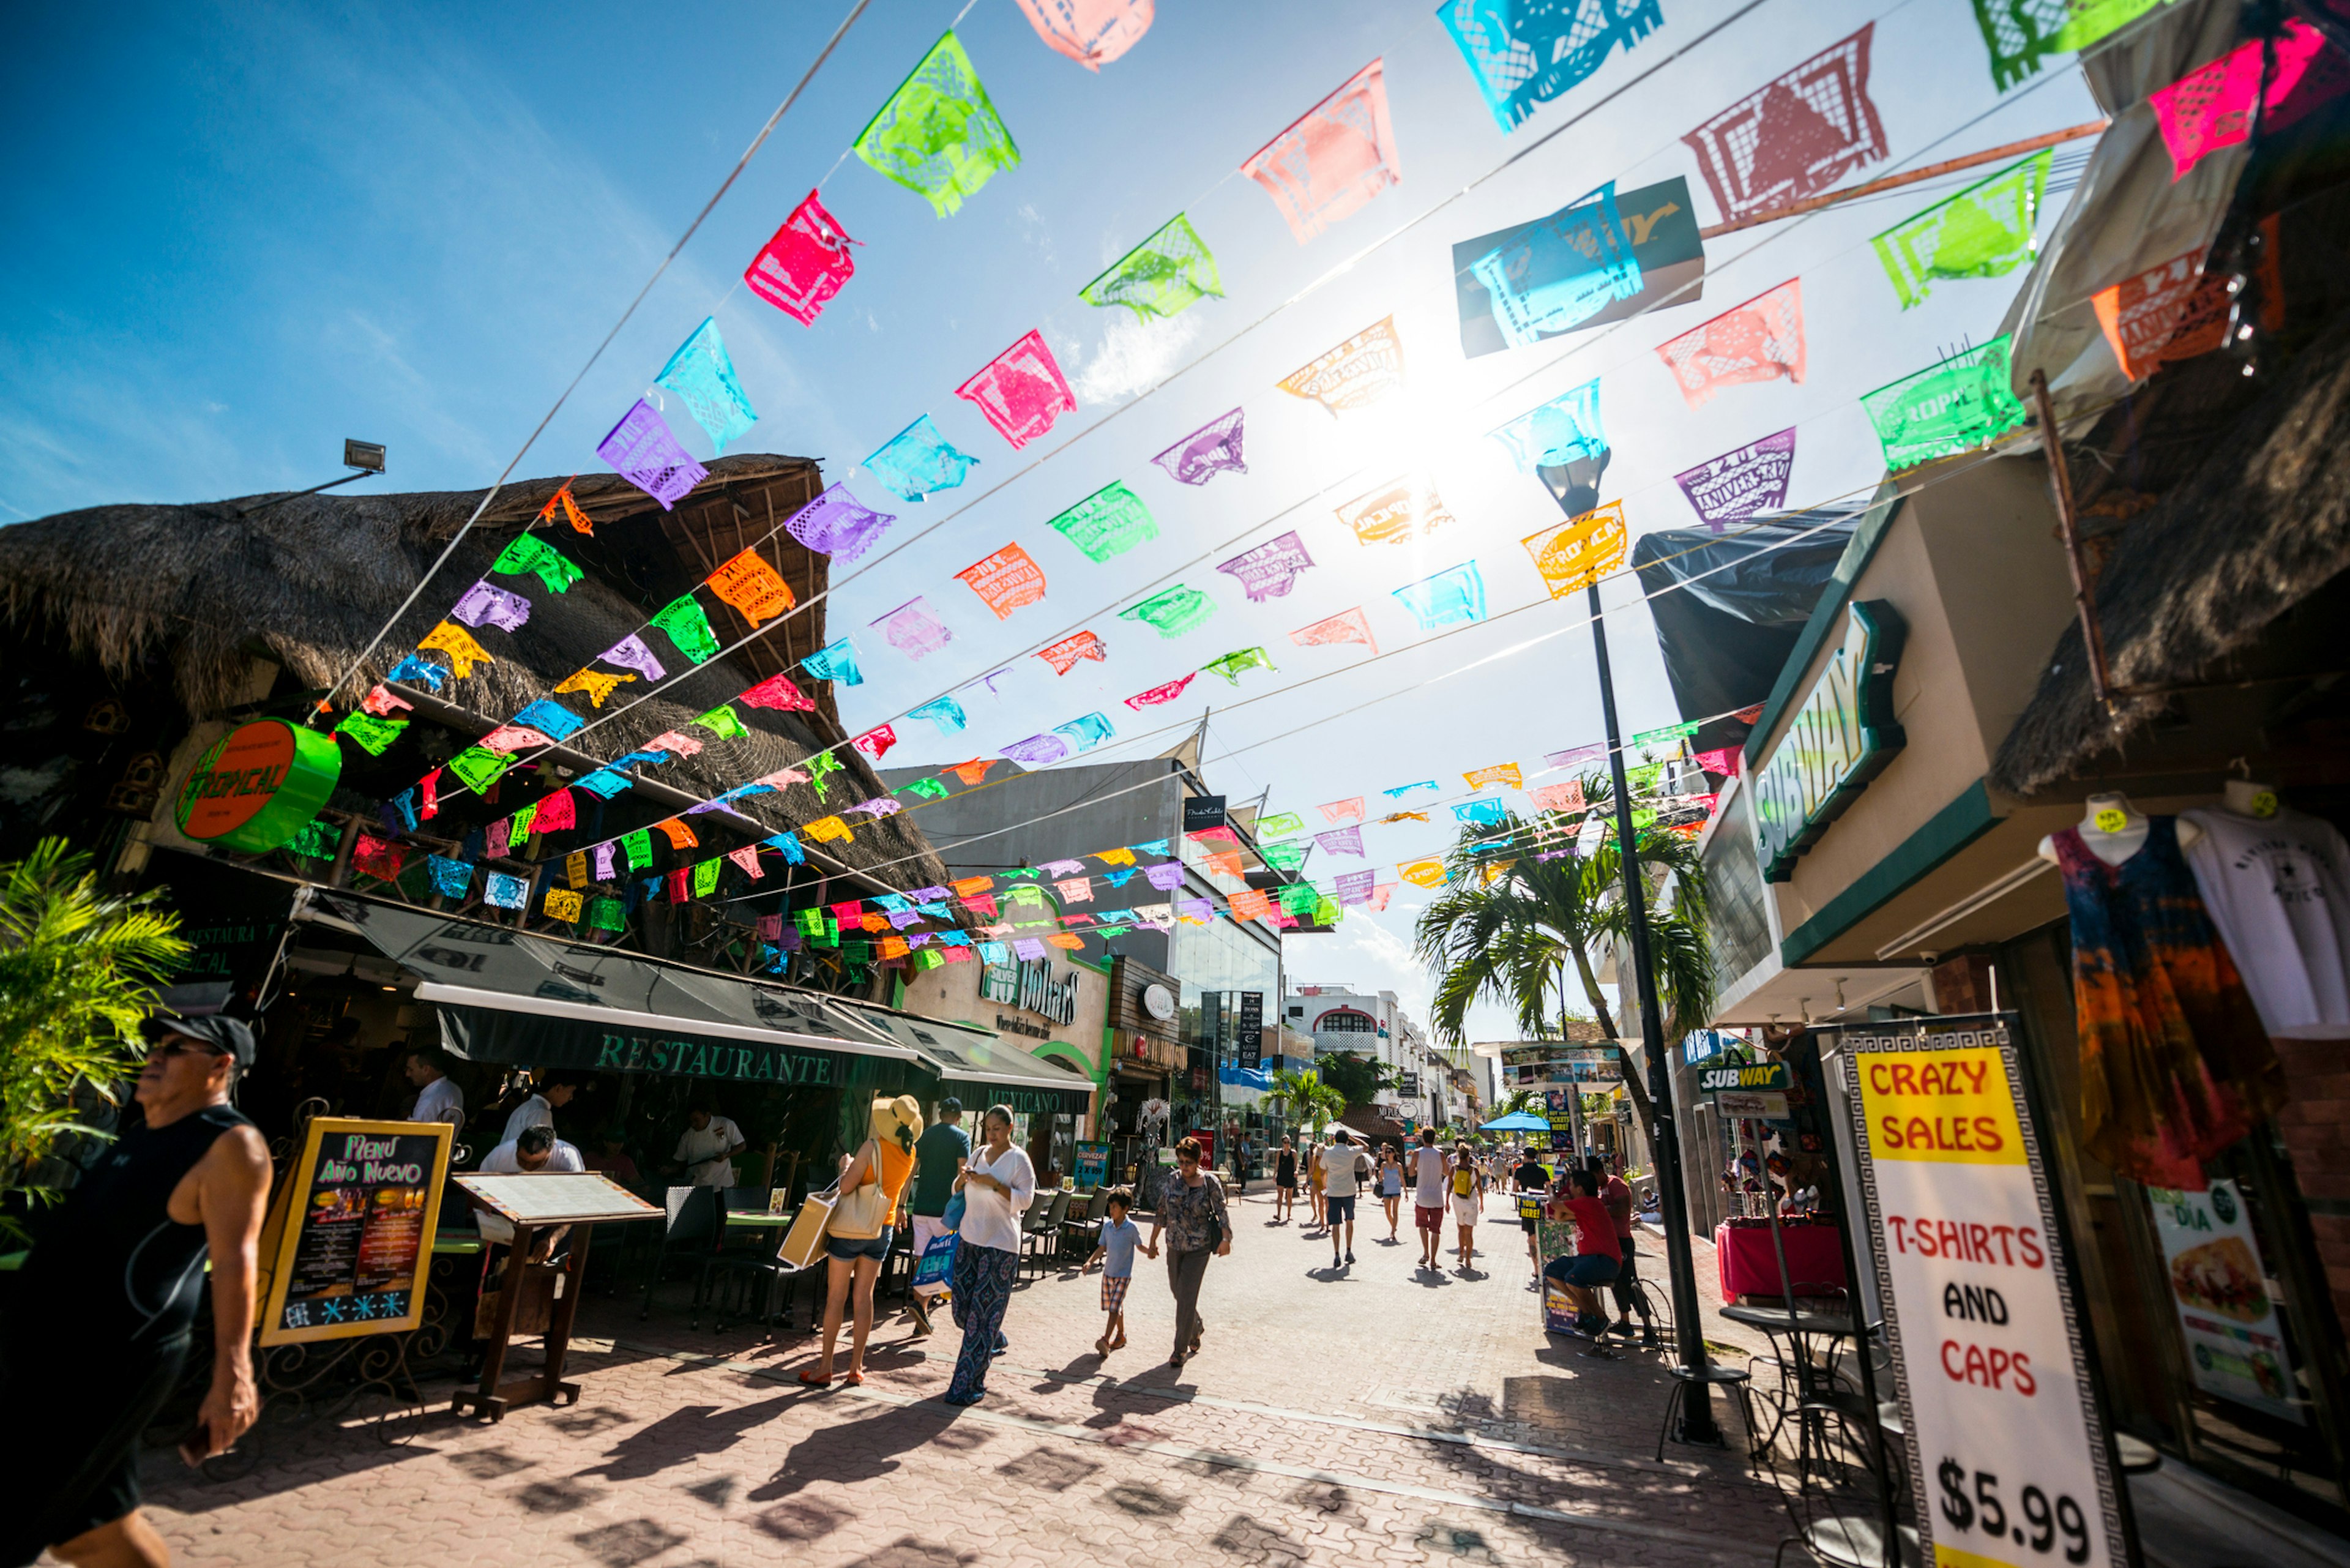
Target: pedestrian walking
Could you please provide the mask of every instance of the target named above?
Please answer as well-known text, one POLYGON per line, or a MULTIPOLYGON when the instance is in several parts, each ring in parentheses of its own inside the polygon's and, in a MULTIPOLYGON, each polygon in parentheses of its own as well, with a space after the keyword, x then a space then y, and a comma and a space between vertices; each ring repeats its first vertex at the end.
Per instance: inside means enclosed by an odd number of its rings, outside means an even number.
POLYGON ((840 1180, 839 1198, 827 1226, 827 1292, 819 1363, 797 1374, 801 1384, 821 1386, 831 1383, 834 1354, 849 1293, 854 1289, 852 1341, 845 1385, 862 1385, 864 1355, 872 1323, 874 1293, 879 1269, 888 1257, 895 1232, 893 1221, 914 1164, 916 1141, 924 1126, 919 1102, 910 1095, 872 1101, 868 1137, 840 1180))
POLYGON ((1230 1254, 1232 1232, 1225 1195, 1216 1177, 1201 1168, 1201 1149, 1196 1138, 1186 1137, 1177 1145, 1178 1178, 1163 1185, 1147 1251, 1156 1257, 1162 1231, 1166 1236, 1170 1282, 1176 1306, 1174 1348, 1169 1362, 1170 1369, 1180 1371, 1187 1358, 1199 1353, 1205 1328, 1197 1305, 1209 1258, 1230 1254))
POLYGON ((972 1406, 984 1397, 986 1374, 993 1358, 1009 1348, 1002 1328, 1010 1292, 1016 1278, 1022 1220, 1036 1188, 1036 1174, 1026 1152, 1012 1144, 1013 1113, 1009 1106, 991 1106, 983 1116, 983 1145, 969 1160, 954 1187, 965 1196, 965 1210, 959 1227, 951 1304, 954 1319, 964 1337, 945 1401, 955 1406, 972 1406))
POLYGON ((1309 1147, 1306 1162, 1307 1174, 1315 1226, 1326 1231, 1326 1179, 1321 1162, 1321 1157, 1326 1145, 1317 1138, 1309 1147))
POLYGON ((1334 1249, 1333 1270, 1346 1265, 1355 1262, 1352 1247, 1357 1200, 1363 1179, 1373 1173, 1370 1158, 1353 1142, 1350 1130, 1342 1127, 1335 1130, 1332 1144, 1323 1150, 1320 1160, 1327 1220, 1326 1230, 1334 1249))
POLYGON ((1645 1293, 1638 1288, 1636 1260, 1635 1233, 1632 1221, 1633 1196, 1627 1184, 1618 1176, 1608 1171, 1606 1158, 1594 1156, 1586 1167, 1599 1181, 1599 1195, 1608 1215, 1619 1247, 1619 1268, 1611 1286, 1618 1314, 1614 1329, 1628 1342, 1632 1334, 1630 1318, 1636 1310, 1642 1322, 1641 1342, 1644 1348, 1658 1348, 1659 1342, 1652 1311, 1645 1293))
POLYGON ((1436 1271, 1446 1207, 1447 1170, 1445 1158, 1437 1146, 1437 1131, 1432 1127, 1423 1127, 1419 1132, 1420 1147, 1412 1151, 1410 1175, 1414 1187, 1415 1223, 1421 1247, 1420 1271, 1436 1271))
POLYGON ((1294 1210, 1296 1199, 1298 1168, 1297 1154, 1292 1140, 1284 1136, 1277 1157, 1275 1170, 1276 1201, 1276 1224, 1290 1222, 1294 1218, 1294 1210))
MULTIPOLYGON (((971 1152, 971 1140, 961 1126, 964 1111, 959 1099, 951 1096, 941 1100, 939 1119, 924 1129, 915 1145, 915 1169, 910 1203, 912 1236, 911 1253, 917 1267, 931 1243, 950 1231, 944 1216, 971 1152)), ((934 1330, 930 1313, 935 1297, 949 1287, 941 1281, 915 1286, 907 1295, 908 1311, 915 1324, 914 1337, 927 1336, 934 1330)))
POLYGON ((1097 1261, 1105 1265, 1100 1304, 1107 1318, 1103 1334, 1096 1343, 1097 1353, 1105 1356, 1127 1345, 1123 1307, 1131 1282, 1134 1256, 1139 1249, 1155 1258, 1156 1249, 1142 1249, 1140 1231, 1129 1217, 1132 1200, 1131 1189, 1123 1186, 1111 1189, 1107 1197, 1105 1220, 1099 1232, 1097 1246, 1080 1272, 1089 1271, 1097 1261))
POLYGON ((0 1443, 0 1468, 16 1501, 0 1514, 0 1563, 20 1568, 51 1547, 65 1563, 161 1566, 171 1560, 164 1540, 140 1512, 140 1436, 178 1385, 210 1262, 213 1360, 209 1386, 179 1452, 191 1466, 225 1451, 255 1421, 260 1407, 250 1357, 258 1241, 272 1168, 265 1144, 250 1121, 226 1103, 236 1075, 253 1062, 255 1037, 243 1021, 217 1015, 152 1021, 144 1029, 151 1046, 133 1092, 145 1118, 121 1134, 48 1216, 14 1282, 0 1335, 0 1390, 14 1418, 0 1443))
POLYGON ((1620 1265, 1614 1226, 1598 1197, 1598 1181, 1587 1169, 1571 1168, 1566 1172, 1566 1190, 1553 1203, 1553 1218, 1574 1222, 1575 1253, 1551 1261, 1544 1266, 1544 1276, 1563 1287, 1576 1313, 1575 1333, 1593 1341, 1582 1355, 1613 1359, 1615 1355, 1603 1344, 1608 1322, 1598 1303, 1597 1288, 1614 1282, 1620 1265))
POLYGON ((1453 1216, 1459 1233, 1460 1267, 1464 1273, 1471 1268, 1474 1253, 1475 1228, 1481 1219, 1485 1183, 1484 1173, 1466 1142, 1460 1144, 1450 1169, 1450 1197, 1453 1216))
POLYGON ((1539 1252, 1538 1230, 1542 1210, 1546 1204, 1552 1179, 1549 1169, 1536 1159, 1531 1147, 1522 1150, 1522 1159, 1511 1174, 1517 1192, 1520 1217, 1534 1272, 1538 1278, 1543 1263, 1539 1252))
POLYGON ((1399 1230, 1400 1203, 1403 1188, 1403 1170, 1394 1145, 1382 1143, 1380 1147, 1378 1178, 1378 1189, 1389 1226, 1389 1242, 1399 1244, 1399 1230))

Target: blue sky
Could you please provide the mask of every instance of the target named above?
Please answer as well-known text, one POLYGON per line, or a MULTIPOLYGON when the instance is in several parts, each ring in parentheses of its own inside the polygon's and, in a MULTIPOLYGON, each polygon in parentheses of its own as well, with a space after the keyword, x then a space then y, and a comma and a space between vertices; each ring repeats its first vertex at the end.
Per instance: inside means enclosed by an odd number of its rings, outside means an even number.
MULTIPOLYGON (((1717 218, 1680 135, 1717 109, 1875 16, 1874 99, 1898 169, 2084 120, 2096 112, 2068 62, 1999 97, 1967 5, 1768 1, 1544 149, 1492 172, 1550 128, 1733 13, 1737 0, 1662 0, 1665 26, 1513 132, 1496 128, 1429 1, 1163 0, 1149 36, 1097 76, 1044 47, 1011 0, 978 0, 958 30, 1024 157, 947 220, 841 151, 961 7, 933 0, 879 0, 519 469, 525 477, 595 467, 594 442, 713 310, 761 420, 736 449, 805 454, 899 520, 885 545, 952 518, 870 573, 839 572, 828 625, 857 639, 868 680, 842 701, 858 729, 1003 666, 1015 671, 951 741, 903 719, 890 765, 957 761, 1097 710, 1118 725, 1122 756, 1162 749, 1152 732, 1214 704, 1210 782, 1280 812, 1513 760, 1599 737, 1580 610, 1546 600, 1519 539, 1559 515, 1484 431, 1596 375, 1617 460, 1607 477, 1636 533, 1693 524, 1671 473, 1789 424, 1800 429, 1792 500, 1807 504, 1872 486, 1882 467, 1856 397, 1995 328, 2021 276, 1938 285, 1923 306, 1901 312, 1866 240, 1959 182, 1715 241, 1702 302, 1527 349, 1463 360, 1452 307, 1451 243, 1546 213, 1598 184, 1690 177, 1703 223, 1717 218), (1239 162, 1373 57, 1383 57, 1403 182, 1303 247, 1239 162), (1794 274, 1804 277, 1810 374, 1684 406, 1653 347, 1794 274), (819 179, 827 204, 859 242, 858 276, 809 329, 736 286, 756 247, 819 179), (1180 210, 1215 251, 1227 295, 1149 329, 1076 296, 1100 269, 1180 210), (1029 328, 1041 328, 1079 391, 1080 412, 1016 454, 951 389, 1029 328), (1391 314, 1404 339, 1411 386, 1393 407, 1344 424, 1273 383, 1354 331, 1391 314), (983 462, 962 491, 899 504, 853 465, 921 412, 983 462), (1363 547, 1328 510, 1402 465, 1425 472, 1457 521, 1428 540, 1363 547), (1090 564, 1044 524, 1117 478, 1150 504, 1162 536, 1109 565, 1090 564), (1467 559, 1479 562, 1494 621, 1426 647, 1391 589, 1467 559), (1149 458, 1236 403, 1249 411, 1248 472, 1181 487, 1149 458), (1045 567, 1048 599, 999 624, 951 575, 1014 540, 1045 567), (1252 606, 1212 563, 1295 527, 1317 562, 1289 596, 1252 606), (1278 667, 1137 715, 1120 701, 1236 648, 1265 646, 1278 667), (1215 595, 1216 618, 1173 642, 1115 616, 1144 588, 1180 581, 1215 595), (868 623, 920 592, 957 639, 917 666, 868 623), (1289 630, 1359 604, 1386 651, 1291 646, 1289 630), (1077 626, 1097 631, 1110 656, 1057 678, 1029 650, 1077 626)), ((387 442, 400 489, 473 489, 494 477, 833 28, 846 1, 781 5, 192 6, 27 12, 5 67, 16 241, 0 258, 0 521, 114 501, 186 501, 305 485, 333 474, 344 435, 387 442)), ((1418 894, 1407 887, 1388 913, 1290 946, 1293 977, 1427 993, 1402 946, 1418 894)), ((1626 579, 1608 588, 1621 704, 1631 730, 1674 719, 1651 627, 1626 579)), ((1371 829, 1373 866, 1440 850, 1434 824, 1371 829)))

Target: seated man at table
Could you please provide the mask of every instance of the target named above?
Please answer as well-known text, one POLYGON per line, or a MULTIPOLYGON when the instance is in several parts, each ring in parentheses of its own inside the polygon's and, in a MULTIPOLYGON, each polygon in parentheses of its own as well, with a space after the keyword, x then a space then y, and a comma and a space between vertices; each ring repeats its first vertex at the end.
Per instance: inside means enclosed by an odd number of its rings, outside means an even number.
POLYGON ((577 1147, 556 1137, 552 1127, 536 1126, 524 1129, 516 1137, 499 1145, 483 1158, 478 1170, 483 1174, 558 1173, 580 1173, 587 1168, 577 1147))
POLYGON ((598 1136, 598 1151, 585 1155, 586 1168, 590 1171, 608 1175, 625 1186, 634 1187, 641 1179, 639 1169, 626 1147, 624 1135, 619 1127, 613 1126, 598 1136))
POLYGON ((1619 1175, 1611 1174, 1606 1156, 1593 1156, 1585 1163, 1600 1186, 1600 1198, 1611 1220, 1619 1248, 1619 1269, 1612 1286, 1617 1315, 1614 1329, 1628 1342, 1632 1336, 1630 1318, 1636 1310, 1642 1321, 1642 1343, 1646 1348, 1657 1348, 1659 1341, 1647 1295, 1638 1288, 1637 1252, 1632 1216, 1634 1194, 1619 1175))
POLYGON ((1588 1169, 1570 1168, 1565 1174, 1566 1186, 1552 1206, 1552 1219, 1574 1223, 1575 1253, 1549 1261, 1543 1268, 1544 1277, 1562 1287, 1576 1312, 1575 1332, 1594 1342, 1583 1354, 1613 1358, 1603 1344, 1608 1321, 1598 1302, 1597 1288, 1613 1282, 1620 1266, 1619 1247, 1612 1220, 1598 1195, 1597 1180, 1588 1169))

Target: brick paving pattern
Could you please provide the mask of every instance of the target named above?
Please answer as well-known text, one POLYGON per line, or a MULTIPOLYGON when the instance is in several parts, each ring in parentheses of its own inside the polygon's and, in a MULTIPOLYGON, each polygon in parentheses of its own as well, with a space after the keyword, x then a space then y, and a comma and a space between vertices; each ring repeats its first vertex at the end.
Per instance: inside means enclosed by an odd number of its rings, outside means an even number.
MULTIPOLYGON (((1598 1363, 1541 1334, 1520 1231, 1498 1201, 1490 1210, 1477 1273, 1417 1274, 1408 1208, 1400 1244, 1387 1244, 1383 1216, 1357 1228, 1357 1265, 1335 1274, 1319 1233, 1270 1225, 1270 1199, 1251 1195, 1232 1256, 1209 1268, 1203 1353, 1177 1374, 1164 1365, 1173 1317, 1162 1264, 1138 1257, 1127 1350, 1097 1357, 1098 1279, 1057 1270, 1023 1280, 1005 1320, 1012 1351, 995 1365, 985 1403, 962 1411, 941 1404, 960 1338, 942 1314, 934 1337, 912 1341, 902 1313, 884 1315, 861 1388, 806 1389, 793 1380, 816 1343, 803 1333, 687 1327, 683 1283, 664 1287, 647 1323, 629 1292, 604 1297, 592 1272, 568 1374, 584 1386, 577 1408, 526 1407, 493 1425, 448 1417, 449 1378, 426 1382, 433 1410, 390 1445, 362 1421, 266 1422, 256 1462, 236 1480, 197 1478, 164 1451, 149 1455, 149 1514, 190 1567, 548 1563, 691 1568, 789 1561, 855 1568, 1055 1568, 1071 1564, 1543 1563, 1655 1565, 1766 1560, 1785 1531, 1775 1493, 1752 1481, 1741 1454, 1668 1446, 1664 1463, 1652 1458, 1669 1385, 1657 1355, 1598 1363)), ((1748 1343, 1709 1313, 1711 1341, 1748 1343)), ((1649 1238, 1642 1262, 1661 1277, 1661 1244, 1649 1238)))

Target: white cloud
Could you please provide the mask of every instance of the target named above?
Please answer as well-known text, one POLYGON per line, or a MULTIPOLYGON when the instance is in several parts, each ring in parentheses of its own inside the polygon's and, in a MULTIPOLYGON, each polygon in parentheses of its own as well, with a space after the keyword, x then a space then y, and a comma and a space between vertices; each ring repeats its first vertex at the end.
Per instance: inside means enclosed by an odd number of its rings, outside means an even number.
POLYGON ((1076 388, 1083 403, 1107 403, 1143 391, 1172 372, 1197 335, 1197 327, 1186 317, 1148 322, 1125 315, 1110 321, 1100 348, 1074 379, 1076 388))

